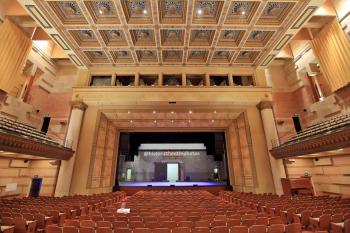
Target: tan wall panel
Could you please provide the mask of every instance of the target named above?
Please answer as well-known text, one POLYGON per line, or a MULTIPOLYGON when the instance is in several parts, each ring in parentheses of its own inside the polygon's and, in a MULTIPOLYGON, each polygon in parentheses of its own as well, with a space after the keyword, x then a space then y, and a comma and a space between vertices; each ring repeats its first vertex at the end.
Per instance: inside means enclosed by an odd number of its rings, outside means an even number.
POLYGON ((88 194, 87 185, 89 174, 89 170, 92 148, 96 127, 96 123, 98 115, 98 108, 94 106, 89 106, 85 111, 79 139, 78 147, 76 153, 76 161, 74 167, 73 176, 71 186, 70 194, 88 194))
POLYGON ((40 194, 40 195, 51 196, 54 187, 56 182, 56 178, 57 166, 50 165, 48 160, 38 161, 30 161, 28 168, 14 168, 10 167, 10 159, 0 159, 0 186, 4 186, 8 183, 17 183, 17 191, 13 192, 0 192, 0 196, 4 195, 17 194, 22 196, 26 196, 31 179, 34 175, 38 175, 38 176, 43 178, 42 188, 40 194))
POLYGON ((255 107, 247 108, 247 114, 251 136, 252 144, 252 148, 254 153, 254 157, 255 175, 257 180, 255 190, 256 193, 274 193, 274 187, 269 159, 265 137, 259 110, 255 107))
POLYGON ((332 158, 333 160, 333 164, 336 165, 344 165, 342 164, 346 165, 345 164, 349 166, 350 166, 350 156, 336 156, 332 158))
POLYGON ((295 178, 299 177, 304 174, 304 171, 307 171, 311 174, 313 182, 315 186, 315 191, 319 194, 323 192, 337 194, 349 195, 350 185, 350 176, 349 178, 350 170, 350 158, 347 154, 343 156, 335 156, 331 157, 332 165, 316 166, 313 158, 307 159, 295 159, 295 163, 288 165, 288 171, 291 178, 295 177, 295 178))
POLYGON ((19 174, 20 169, 16 168, 0 168, 0 175, 1 179, 3 177, 11 177, 18 176, 19 174))

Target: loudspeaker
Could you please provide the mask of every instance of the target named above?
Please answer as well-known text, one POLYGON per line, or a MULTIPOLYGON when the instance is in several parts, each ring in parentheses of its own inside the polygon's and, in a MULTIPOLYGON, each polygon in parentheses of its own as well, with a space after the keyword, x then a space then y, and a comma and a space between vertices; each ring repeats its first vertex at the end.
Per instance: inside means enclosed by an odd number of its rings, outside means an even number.
POLYGON ((51 118, 50 116, 44 116, 43 119, 42 123, 41 132, 45 133, 46 134, 47 134, 51 118))
POLYGON ((302 128, 300 119, 299 115, 295 114, 292 116, 292 117, 295 129, 296 132, 298 133, 302 131, 302 128))
POLYGON ((215 149, 214 160, 217 161, 222 161, 222 156, 224 153, 224 133, 220 132, 218 132, 214 134, 215 149))
POLYGON ((120 136, 120 141, 119 148, 120 154, 127 155, 129 154, 129 149, 130 137, 130 133, 121 133, 120 136))

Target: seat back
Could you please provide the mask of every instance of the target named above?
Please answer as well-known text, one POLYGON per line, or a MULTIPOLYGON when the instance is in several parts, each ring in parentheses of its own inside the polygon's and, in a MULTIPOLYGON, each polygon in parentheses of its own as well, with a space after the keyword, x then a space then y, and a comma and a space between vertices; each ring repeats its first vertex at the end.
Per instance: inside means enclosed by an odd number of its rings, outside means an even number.
POLYGON ((196 227, 194 228, 193 228, 192 232, 195 233, 210 233, 210 228, 208 227, 196 227))
POLYGON ((191 233, 191 228, 187 227, 176 227, 172 229, 172 233, 191 233))
POLYGON ((248 227, 246 226, 234 226, 232 227, 230 232, 233 233, 248 233, 248 227))
POLYGON ((264 225, 254 225, 249 228, 249 233, 266 233, 266 226, 264 225))
POLYGON ((61 233, 63 232, 62 228, 54 225, 48 225, 46 228, 46 233, 61 233))
POLYGON ((268 229, 267 233, 284 233, 285 229, 285 228, 284 224, 273 224, 269 226, 268 229))
POLYGON ((226 226, 216 226, 211 229, 211 233, 229 233, 229 228, 226 226))
POLYGON ((331 215, 329 214, 325 214, 321 215, 319 223, 319 230, 326 231, 328 231, 330 227, 331 217, 331 215))
POLYGON ((285 232, 288 233, 300 233, 302 232, 301 228, 301 224, 297 223, 292 223, 294 224, 289 224, 285 226, 285 232))
POLYGON ((63 233, 78 233, 78 228, 73 226, 64 226, 63 229, 63 233))
POLYGON ((96 233, 113 233, 113 230, 109 227, 99 227, 96 229, 96 233))
POLYGON ((171 233, 171 229, 167 228, 154 228, 152 231, 152 233, 171 233))

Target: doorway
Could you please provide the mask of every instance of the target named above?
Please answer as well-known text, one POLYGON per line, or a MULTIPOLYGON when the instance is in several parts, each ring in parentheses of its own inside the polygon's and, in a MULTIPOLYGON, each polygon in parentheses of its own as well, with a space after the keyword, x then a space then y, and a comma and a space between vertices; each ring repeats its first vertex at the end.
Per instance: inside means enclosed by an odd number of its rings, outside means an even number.
POLYGON ((174 182, 178 181, 179 177, 179 164, 177 163, 167 163, 167 180, 170 182, 174 182))

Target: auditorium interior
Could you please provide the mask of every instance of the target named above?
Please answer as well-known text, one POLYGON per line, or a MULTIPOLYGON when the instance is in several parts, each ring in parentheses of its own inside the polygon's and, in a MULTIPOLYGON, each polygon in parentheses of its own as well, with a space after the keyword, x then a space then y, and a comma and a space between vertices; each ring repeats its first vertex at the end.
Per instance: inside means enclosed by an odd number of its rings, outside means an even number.
POLYGON ((211 233, 350 233, 350 0, 51 0, 0 0, 0 233, 11 233, 211 233))

